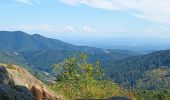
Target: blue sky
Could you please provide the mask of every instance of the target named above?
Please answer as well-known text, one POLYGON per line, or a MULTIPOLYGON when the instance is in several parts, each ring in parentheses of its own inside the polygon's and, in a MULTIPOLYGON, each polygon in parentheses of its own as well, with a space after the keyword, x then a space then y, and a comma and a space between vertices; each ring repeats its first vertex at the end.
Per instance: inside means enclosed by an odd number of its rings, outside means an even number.
POLYGON ((0 30, 4 30, 11 31, 19 30, 24 31, 30 34, 35 34, 35 33, 44 35, 44 36, 62 39, 71 39, 75 40, 93 38, 98 39, 117 38, 170 38, 170 0, 0 0, 0 30))

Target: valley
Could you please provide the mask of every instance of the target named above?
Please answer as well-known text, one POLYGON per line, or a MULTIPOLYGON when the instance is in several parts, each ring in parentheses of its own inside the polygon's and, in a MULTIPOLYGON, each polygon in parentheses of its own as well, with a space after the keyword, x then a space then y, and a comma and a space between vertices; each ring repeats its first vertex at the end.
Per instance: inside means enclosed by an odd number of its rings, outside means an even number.
MULTIPOLYGON (((169 82, 170 50, 164 50, 152 52, 153 53, 144 54, 137 52, 125 50, 108 49, 104 49, 92 47, 82 46, 76 46, 62 41, 44 37, 40 35, 30 35, 26 33, 20 31, 10 32, 5 31, 1 31, 0 34, 1 39, 0 40, 0 63, 13 64, 22 66, 28 70, 36 77, 47 84, 49 84, 49 78, 55 77, 56 73, 54 71, 52 67, 53 64, 57 64, 62 62, 66 59, 74 58, 78 58, 82 53, 87 53, 88 57, 87 62, 91 63, 95 63, 96 61, 100 61, 100 69, 103 70, 104 76, 101 78, 105 79, 109 78, 120 86, 128 90, 134 90, 140 92, 139 98, 144 97, 142 91, 148 91, 148 94, 154 91, 161 91, 163 90, 169 92, 169 82)), ((135 91, 131 94, 135 95, 135 91)), ((57 80, 51 80, 51 82, 55 81, 57 80)), ((155 95, 157 94, 152 94, 155 95)))

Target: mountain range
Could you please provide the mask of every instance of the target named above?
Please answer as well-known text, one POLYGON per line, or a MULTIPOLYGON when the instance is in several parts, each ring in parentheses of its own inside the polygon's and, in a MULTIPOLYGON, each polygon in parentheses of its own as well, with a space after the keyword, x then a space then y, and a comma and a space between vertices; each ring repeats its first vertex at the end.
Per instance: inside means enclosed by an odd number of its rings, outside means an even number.
POLYGON ((115 60, 140 54, 140 53, 130 51, 126 50, 115 50, 107 49, 109 50, 92 47, 82 46, 77 46, 55 39, 47 38, 37 34, 31 35, 21 31, 7 32, 9 31, 0 31, 0 52, 1 58, 0 62, 4 63, 8 63, 21 64, 21 65, 33 67, 40 70, 46 71, 50 71, 51 67, 52 64, 61 62, 64 58, 72 57, 78 55, 82 52, 87 52, 89 55, 90 61, 92 62, 96 60, 100 60, 103 64, 110 60, 115 60))
MULTIPOLYGON (((138 84, 138 82, 147 79, 146 77, 151 77, 146 73, 151 73, 155 70, 159 70, 162 66, 169 68, 170 64, 170 50, 154 51, 156 52, 145 54, 143 54, 136 52, 126 50, 106 49, 84 46, 78 46, 74 45, 55 39, 47 38, 43 36, 37 34, 31 35, 21 31, 16 31, 12 32, 6 31, 0 31, 0 62, 2 63, 13 64, 21 65, 35 71, 36 70, 49 73, 53 70, 51 70, 51 65, 54 64, 61 62, 66 58, 75 57, 77 57, 80 53, 84 52, 88 53, 89 58, 89 62, 94 62, 98 59, 101 63, 102 69, 105 69, 104 70, 106 77, 110 77, 112 80, 121 85, 128 88, 131 87, 135 88, 138 84)), ((159 84, 159 86, 154 86, 157 87, 162 88, 164 87, 159 84)), ((167 73, 166 80, 170 78, 169 77, 167 73)), ((152 87, 147 86, 148 90, 152 87)), ((150 82, 151 78, 147 81, 150 82)), ((142 84, 141 87, 145 87, 142 84)), ((168 72, 170 71, 165 71, 168 72)))
POLYGON ((45 50, 51 51, 58 50, 80 50, 89 51, 93 51, 97 49, 98 51, 102 51, 103 50, 91 47, 80 47, 72 45, 73 44, 66 43, 62 41, 55 39, 47 38, 37 34, 31 35, 25 33, 21 31, 7 32, 9 31, 0 31, 0 49, 3 50, 19 52, 31 52, 45 50))

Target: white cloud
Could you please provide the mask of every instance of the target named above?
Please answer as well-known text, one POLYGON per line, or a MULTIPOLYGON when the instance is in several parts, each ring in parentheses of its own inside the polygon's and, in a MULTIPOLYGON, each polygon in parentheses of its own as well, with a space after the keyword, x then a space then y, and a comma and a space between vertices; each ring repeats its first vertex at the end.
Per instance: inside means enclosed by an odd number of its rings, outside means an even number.
POLYGON ((73 5, 77 5, 78 1, 79 0, 58 0, 61 2, 65 4, 73 5))
POLYGON ((96 30, 88 26, 84 26, 83 28, 83 32, 88 32, 89 33, 96 32, 96 30))
POLYGON ((9 31, 14 31, 19 30, 27 32, 43 32, 52 33, 57 32, 59 31, 55 28, 56 27, 48 24, 35 24, 37 25, 33 24, 34 25, 27 24, 23 24, 25 25, 0 25, 0 30, 9 31))
POLYGON ((103 9, 111 10, 116 11, 124 11, 133 15, 134 16, 148 20, 163 23, 170 23, 170 0, 59 0, 67 4, 73 5, 77 5, 82 4, 92 7, 103 9))
POLYGON ((40 0, 13 0, 16 2, 24 4, 29 5, 39 4, 40 0))
POLYGON ((66 27, 66 31, 69 32, 75 32, 75 28, 69 25, 66 27))
POLYGON ((28 24, 14 25, 15 24, 8 25, 10 24, 6 25, 0 24, 0 30, 5 31, 15 31, 19 30, 22 31, 29 32, 33 33, 31 32, 37 33, 35 32, 40 33, 63 33, 67 32, 65 33, 70 32, 79 32, 77 33, 84 32, 89 33, 96 32, 96 30, 88 26, 85 26, 81 28, 77 28, 77 31, 73 26, 69 25, 68 26, 61 28, 63 27, 57 28, 57 26, 55 26, 48 24, 28 24))

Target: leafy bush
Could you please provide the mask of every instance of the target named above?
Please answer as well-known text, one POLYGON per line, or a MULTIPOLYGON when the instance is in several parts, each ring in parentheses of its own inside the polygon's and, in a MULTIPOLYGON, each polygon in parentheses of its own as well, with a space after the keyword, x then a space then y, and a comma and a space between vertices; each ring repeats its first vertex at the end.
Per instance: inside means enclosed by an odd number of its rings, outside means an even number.
POLYGON ((15 66, 14 66, 11 64, 7 64, 7 66, 6 66, 8 69, 12 69, 16 70, 15 66))
POLYGON ((170 100, 170 94, 169 96, 170 92, 170 91, 162 90, 146 90, 138 92, 138 97, 137 95, 138 100, 170 100))
POLYGON ((94 64, 89 64, 87 60, 88 56, 86 53, 82 53, 78 58, 73 58, 65 59, 62 63, 56 64, 53 65, 53 68, 56 73, 57 79, 56 83, 48 86, 55 91, 65 95, 67 98, 72 99, 97 99, 106 98, 114 96, 127 96, 127 92, 123 89, 119 87, 113 82, 108 80, 104 80, 102 79, 104 74, 103 73, 99 67, 99 61, 95 61, 97 62, 94 64))

